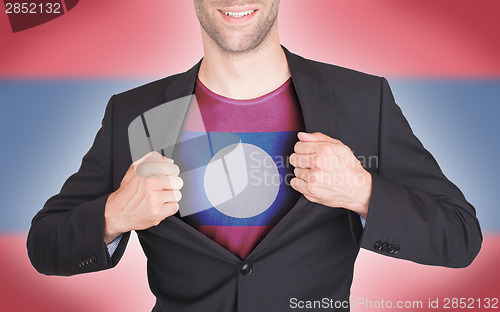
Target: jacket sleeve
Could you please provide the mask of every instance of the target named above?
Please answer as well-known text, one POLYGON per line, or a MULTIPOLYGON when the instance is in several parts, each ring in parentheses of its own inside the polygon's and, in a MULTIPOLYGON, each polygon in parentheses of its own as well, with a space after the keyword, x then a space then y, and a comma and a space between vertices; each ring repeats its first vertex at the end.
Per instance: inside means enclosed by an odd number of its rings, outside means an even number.
POLYGON ((424 264, 452 267, 466 267, 472 262, 481 248, 482 236, 474 207, 468 203, 459 189, 445 177, 434 158, 422 145, 412 132, 400 109, 395 102, 387 80, 382 77, 380 112, 378 170, 372 173, 372 191, 366 223, 360 242, 361 247, 383 254, 424 264))
POLYGON ((106 269, 115 266, 123 254, 130 233, 126 233, 121 239, 120 244, 111 259, 104 242, 104 209, 109 194, 113 191, 112 164, 112 127, 113 104, 114 96, 108 103, 101 127, 97 134, 92 146, 83 159, 78 172, 69 177, 58 194, 49 199, 33 219, 27 240, 28 255, 32 264, 38 272, 48 275, 70 275, 106 269))

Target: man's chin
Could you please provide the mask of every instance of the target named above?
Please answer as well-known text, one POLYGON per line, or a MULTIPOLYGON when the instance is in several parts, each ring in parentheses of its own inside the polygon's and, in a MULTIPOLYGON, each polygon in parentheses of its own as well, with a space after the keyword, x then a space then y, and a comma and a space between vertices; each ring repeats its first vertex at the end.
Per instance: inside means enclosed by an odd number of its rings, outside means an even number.
POLYGON ((263 40, 259 40, 255 38, 249 39, 233 38, 229 38, 221 42, 216 42, 217 45, 225 52, 229 54, 244 54, 256 51, 263 44, 263 40))

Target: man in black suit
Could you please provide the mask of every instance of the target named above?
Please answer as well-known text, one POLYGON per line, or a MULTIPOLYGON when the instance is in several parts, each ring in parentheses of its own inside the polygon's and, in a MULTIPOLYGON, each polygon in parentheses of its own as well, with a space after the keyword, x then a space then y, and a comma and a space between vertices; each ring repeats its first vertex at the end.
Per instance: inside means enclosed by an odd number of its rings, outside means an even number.
POLYGON ((479 251, 482 239, 474 208, 465 199, 458 188, 444 176, 432 156, 416 138, 395 102, 386 79, 308 60, 291 53, 280 45, 277 23, 279 1, 226 1, 194 0, 201 27, 204 50, 204 59, 185 73, 169 77, 114 96, 110 100, 100 129, 78 172, 67 180, 60 193, 51 198, 33 220, 27 242, 30 259, 39 272, 51 275, 71 275, 107 269, 116 266, 123 253, 131 231, 136 230, 148 261, 149 284, 158 301, 152 311, 287 311, 298 300, 319 301, 327 297, 331 310, 347 310, 354 262, 360 247, 390 256, 426 264, 463 268, 471 263, 479 251), (128 127, 139 116, 156 107, 192 95, 197 79, 213 93, 234 100, 253 99, 271 93, 291 78, 299 102, 306 133, 300 133, 289 160, 295 175, 290 186, 303 195, 243 260, 184 222, 177 214, 183 181, 179 176, 180 170, 173 160, 153 151, 135 162, 131 155, 128 127), (377 159, 376 166, 364 165, 359 159, 377 159), (106 246, 113 242, 118 243, 116 250, 110 251, 106 246))

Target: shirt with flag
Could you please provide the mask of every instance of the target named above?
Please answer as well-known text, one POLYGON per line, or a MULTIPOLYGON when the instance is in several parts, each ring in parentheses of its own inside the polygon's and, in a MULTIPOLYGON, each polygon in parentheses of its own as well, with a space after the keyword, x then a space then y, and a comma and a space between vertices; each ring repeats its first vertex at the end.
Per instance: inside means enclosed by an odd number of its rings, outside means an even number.
POLYGON ((301 195, 290 187, 290 181, 293 176, 293 168, 289 163, 289 157, 297 140, 297 133, 304 130, 303 118, 297 96, 291 78, 275 90, 256 99, 244 100, 237 100, 224 97, 212 92, 197 78, 195 89, 196 105, 190 105, 180 136, 180 142, 196 142, 196 138, 204 137, 208 143, 207 148, 203 148, 203 144, 179 144, 173 156, 180 169, 184 184, 181 191, 183 196, 179 203, 181 219, 243 260, 289 211, 301 195), (218 157, 224 150, 227 157, 218 157), (217 157, 225 162, 216 162, 217 157), (216 163, 221 163, 219 171, 216 163))

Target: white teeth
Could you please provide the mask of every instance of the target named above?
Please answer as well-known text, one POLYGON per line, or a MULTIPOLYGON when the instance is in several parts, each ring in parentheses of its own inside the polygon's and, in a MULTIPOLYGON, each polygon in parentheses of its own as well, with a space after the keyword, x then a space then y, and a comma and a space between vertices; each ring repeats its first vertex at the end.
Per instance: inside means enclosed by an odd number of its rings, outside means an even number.
POLYGON ((249 11, 237 12, 223 12, 225 15, 230 16, 236 18, 240 18, 251 14, 256 11, 254 10, 247 10, 249 11))

